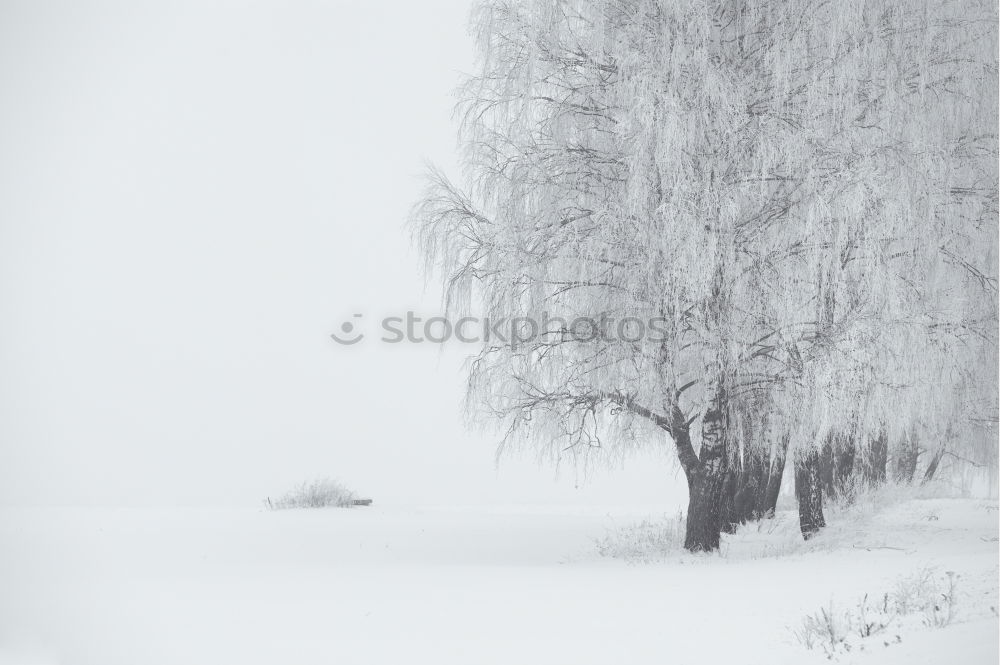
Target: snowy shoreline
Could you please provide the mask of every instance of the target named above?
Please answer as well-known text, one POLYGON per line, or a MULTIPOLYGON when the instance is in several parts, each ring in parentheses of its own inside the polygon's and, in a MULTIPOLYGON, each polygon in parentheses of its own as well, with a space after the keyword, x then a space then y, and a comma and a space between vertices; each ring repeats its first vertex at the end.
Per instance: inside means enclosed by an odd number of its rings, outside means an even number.
POLYGON ((631 523, 669 518, 639 508, 503 507, 458 510, 382 506, 369 509, 266 512, 254 509, 0 509, 0 588, 0 663, 321 663, 401 663, 417 658, 442 663, 656 663, 696 654, 706 662, 781 663, 827 662, 824 652, 799 645, 791 631, 808 615, 832 604, 848 607, 863 597, 888 593, 900 579, 924 569, 958 574, 957 616, 944 629, 906 625, 877 639, 859 640, 853 651, 837 655, 837 662, 938 663, 961 653, 963 664, 996 662, 997 646, 997 505, 995 501, 968 499, 911 499, 869 513, 833 512, 828 532, 805 544, 798 538, 796 518, 789 511, 725 537, 721 554, 695 555, 676 550, 651 561, 601 556, 594 544, 602 538, 618 538, 626 556, 631 523), (707 615, 725 624, 727 639, 704 645, 699 633, 707 615))

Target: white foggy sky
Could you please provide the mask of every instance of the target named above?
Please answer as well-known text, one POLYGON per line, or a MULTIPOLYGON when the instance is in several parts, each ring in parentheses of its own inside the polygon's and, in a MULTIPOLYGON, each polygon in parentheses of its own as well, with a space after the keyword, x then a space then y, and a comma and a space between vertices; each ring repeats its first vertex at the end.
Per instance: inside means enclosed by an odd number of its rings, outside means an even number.
POLYGON ((494 466, 494 437, 463 432, 460 419, 461 359, 471 348, 373 344, 339 348, 326 336, 354 312, 364 312, 371 329, 379 317, 413 308, 428 315, 438 312, 439 290, 425 285, 402 223, 419 190, 424 158, 451 168, 455 146, 451 96, 460 72, 471 69, 472 44, 465 31, 469 2, 295 2, 5 2, 0 5, 0 482, 0 503, 253 504, 309 477, 331 474, 377 500, 423 502, 565 501, 664 502, 684 493, 666 448, 629 460, 624 470, 596 473, 577 491, 571 468, 559 476, 529 460, 494 466))

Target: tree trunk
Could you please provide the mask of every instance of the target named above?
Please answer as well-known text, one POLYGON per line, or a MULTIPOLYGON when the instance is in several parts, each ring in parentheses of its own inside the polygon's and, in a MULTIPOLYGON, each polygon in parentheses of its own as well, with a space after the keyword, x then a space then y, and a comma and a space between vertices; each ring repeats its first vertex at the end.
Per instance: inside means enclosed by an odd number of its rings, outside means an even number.
POLYGON ((862 473, 864 481, 870 486, 875 487, 885 482, 888 453, 888 437, 885 432, 881 432, 872 442, 863 460, 862 473))
POLYGON ((943 446, 936 451, 929 464, 922 479, 921 484, 926 484, 932 480, 942 458, 946 451, 943 446))
POLYGON ((720 494, 720 509, 721 531, 731 534, 735 532, 740 520, 736 517, 735 498, 739 481, 739 474, 731 468, 726 471, 725 476, 720 494))
POLYGON ((769 451, 761 450, 755 446, 747 446, 733 462, 735 467, 727 471, 722 492, 722 530, 727 533, 734 533, 737 526, 762 517, 765 511, 762 507, 766 502, 765 498, 769 474, 769 451))
POLYGON ((785 435, 776 446, 774 456, 771 462, 766 486, 760 510, 761 515, 765 517, 774 517, 777 501, 779 497, 789 441, 789 437, 785 435))
POLYGON ((763 501, 762 497, 765 491, 768 477, 769 457, 769 451, 751 447, 746 452, 743 465, 742 482, 738 484, 735 500, 736 515, 741 523, 758 519, 762 516, 758 508, 763 501))
POLYGON ((799 507, 800 529, 804 539, 808 540, 822 528, 826 526, 823 511, 823 486, 820 476, 820 457, 817 451, 813 450, 795 458, 795 489, 799 507))
POLYGON ((690 465, 685 469, 689 487, 689 507, 687 516, 685 548, 693 552, 718 550, 722 525, 721 505, 722 501, 722 492, 728 466, 727 435, 727 405, 721 372, 711 373, 706 385, 706 408, 702 418, 702 438, 697 465, 690 465))
POLYGON ((841 497, 850 501, 853 495, 852 478, 855 464, 856 450, 854 438, 830 433, 819 455, 819 473, 824 492, 832 499, 841 497))
POLYGON ((915 428, 908 436, 904 436, 902 441, 899 442, 899 448, 896 452, 895 469, 893 473, 893 477, 897 483, 904 483, 909 484, 913 482, 913 478, 917 475, 917 464, 920 460, 920 441, 915 428))
POLYGON ((720 500, 722 478, 708 474, 702 469, 688 477, 689 491, 689 503, 686 521, 686 534, 684 548, 692 552, 710 552, 718 549, 720 542, 720 500))
POLYGON ((919 457, 919 443, 915 430, 910 436, 904 437, 896 454, 894 478, 898 482, 907 484, 912 483, 915 475, 919 457))

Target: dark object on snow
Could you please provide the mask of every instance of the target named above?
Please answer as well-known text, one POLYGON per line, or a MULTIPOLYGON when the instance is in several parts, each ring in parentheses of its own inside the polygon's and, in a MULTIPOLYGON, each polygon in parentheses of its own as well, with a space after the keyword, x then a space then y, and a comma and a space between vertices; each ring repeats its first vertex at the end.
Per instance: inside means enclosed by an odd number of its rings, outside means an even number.
POLYGON ((370 506, 372 503, 372 499, 352 499, 352 505, 357 506, 370 506))

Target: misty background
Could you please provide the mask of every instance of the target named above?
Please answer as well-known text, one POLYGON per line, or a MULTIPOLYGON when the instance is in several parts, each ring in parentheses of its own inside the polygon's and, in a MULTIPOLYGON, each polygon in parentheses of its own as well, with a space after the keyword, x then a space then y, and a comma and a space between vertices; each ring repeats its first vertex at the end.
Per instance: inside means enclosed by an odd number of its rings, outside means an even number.
POLYGON ((496 432, 470 433, 462 425, 463 362, 475 347, 378 343, 378 319, 412 310, 430 316, 441 312, 438 286, 427 286, 404 224, 419 191, 424 160, 455 170, 454 87, 472 64, 472 42, 466 31, 470 2, 295 2, 4 2, 0 7, 0 434, 0 502, 7 505, 253 505, 313 476, 331 476, 377 502, 475 504, 479 503, 574 502, 677 504, 686 493, 664 441, 609 468, 541 467, 532 456, 494 461, 496 432), (351 347, 338 346, 328 336, 358 312, 370 339, 351 347))

